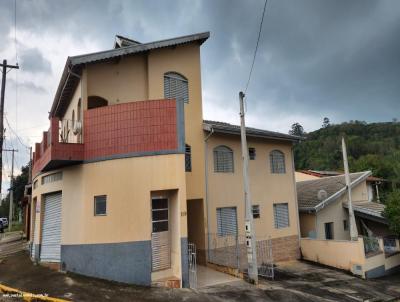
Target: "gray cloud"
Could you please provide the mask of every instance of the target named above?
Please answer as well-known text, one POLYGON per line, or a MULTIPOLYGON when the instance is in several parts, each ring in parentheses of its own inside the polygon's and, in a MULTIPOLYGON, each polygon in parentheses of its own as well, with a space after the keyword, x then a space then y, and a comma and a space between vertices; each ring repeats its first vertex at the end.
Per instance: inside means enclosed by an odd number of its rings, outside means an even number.
POLYGON ((52 73, 51 72, 51 62, 45 58, 39 49, 35 48, 24 48, 21 53, 20 56, 21 64, 20 62, 21 68, 21 70, 35 73, 36 72, 52 73))

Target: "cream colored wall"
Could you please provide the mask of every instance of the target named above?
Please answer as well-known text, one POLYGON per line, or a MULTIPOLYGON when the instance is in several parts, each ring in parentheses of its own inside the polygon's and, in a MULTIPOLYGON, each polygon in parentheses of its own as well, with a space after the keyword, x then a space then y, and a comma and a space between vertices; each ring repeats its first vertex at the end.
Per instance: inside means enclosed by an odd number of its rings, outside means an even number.
MULTIPOLYGON (((80 81, 74 93, 70 103, 60 123, 61 123, 61 129, 65 129, 67 126, 67 122, 68 124, 68 128, 66 129, 70 129, 70 131, 68 135, 68 142, 71 143, 77 143, 78 141, 78 135, 73 135, 72 119, 73 111, 75 115, 75 122, 77 121, 78 113, 78 103, 81 98, 82 94, 82 86, 81 81, 80 81)), ((81 120, 83 119, 82 102, 81 103, 81 112, 80 114, 81 120)))
POLYGON ((295 176, 296 182, 309 180, 318 179, 319 177, 296 171, 295 174, 295 176))
MULTIPOLYGON (((184 155, 176 154, 111 160, 63 168, 63 180, 43 185, 39 184, 38 188, 33 191, 33 196, 42 201, 42 194, 58 191, 63 191, 62 204, 62 244, 110 243, 151 240, 151 192, 158 190, 178 190, 177 196, 179 212, 186 212, 186 202, 185 175, 183 171, 175 168, 184 164, 184 155), (107 216, 94 216, 94 199, 95 195, 107 195, 107 216)), ((187 225, 186 216, 179 213, 180 231, 180 237, 187 237, 187 225)), ((40 227, 40 219, 36 219, 36 227, 40 227)), ((41 217, 43 206, 40 213, 35 218, 41 217)), ((40 238, 35 238, 36 243, 40 242, 40 238)))
POLYGON ((315 214, 303 213, 299 213, 299 219, 300 225, 301 237, 304 238, 309 237, 310 232, 314 231, 315 233, 316 229, 316 221, 315 214))
POLYGON ((360 265, 364 267, 365 259, 363 245, 363 240, 355 241, 320 240, 303 238, 300 241, 300 245, 303 259, 315 262, 345 270, 352 271, 353 265, 360 265))
MULTIPOLYGON (((325 228, 324 224, 330 222, 334 222, 334 240, 350 240, 350 235, 349 230, 344 230, 343 220, 347 220, 349 224, 348 210, 343 207, 343 202, 348 202, 348 198, 347 194, 342 195, 339 199, 317 213, 317 239, 325 239, 325 228)), ((355 202, 360 201, 364 201, 368 200, 368 193, 367 188, 366 181, 365 181, 352 188, 352 201, 355 202)))
POLYGON ((133 56, 127 56, 115 61, 92 64, 87 65, 87 92, 88 96, 99 96, 105 98, 109 103, 109 105, 127 102, 144 100, 148 99, 147 88, 147 56, 144 54, 138 54, 133 56))
POLYGON ((148 59, 148 95, 149 99, 159 99, 164 97, 164 88, 163 84, 164 78, 164 73, 172 71, 179 73, 188 79, 189 95, 189 103, 184 105, 185 109, 185 142, 191 146, 192 156, 192 172, 186 172, 187 195, 187 199, 203 199, 205 193, 204 164, 204 136, 202 128, 203 118, 202 111, 201 75, 200 58, 200 46, 196 43, 172 48, 155 50, 150 52, 148 59))
MULTIPOLYGON (((250 188, 253 204, 260 206, 260 212, 261 218, 253 220, 256 232, 256 236, 261 238, 269 236, 273 238, 289 236, 298 234, 298 214, 295 199, 295 187, 293 175, 291 151, 292 143, 250 139, 248 141, 248 147, 254 147, 256 150, 256 160, 249 160, 249 168, 250 188), (288 203, 289 211, 289 228, 275 229, 274 224, 273 203, 288 203), (286 174, 271 174, 270 169, 269 152, 276 149, 281 151, 285 154, 286 174)), ((244 234, 244 206, 242 164, 240 138, 239 136, 224 136, 213 134, 208 141, 208 175, 209 193, 208 194, 210 233, 217 233, 216 207, 225 207, 236 206, 238 220, 239 234, 244 234), (218 173, 214 171, 213 149, 220 145, 225 145, 232 149, 234 153, 234 173, 218 173)))

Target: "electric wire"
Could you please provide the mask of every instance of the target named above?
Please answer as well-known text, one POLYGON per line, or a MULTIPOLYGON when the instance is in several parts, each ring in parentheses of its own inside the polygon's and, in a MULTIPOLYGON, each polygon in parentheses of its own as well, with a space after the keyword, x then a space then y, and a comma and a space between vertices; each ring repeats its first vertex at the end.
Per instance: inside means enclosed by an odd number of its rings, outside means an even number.
POLYGON ((248 79, 246 84, 244 93, 246 94, 251 78, 253 70, 257 52, 261 35, 263 23, 264 18, 267 4, 268 0, 265 0, 262 16, 259 29, 257 41, 255 49, 251 66, 248 79))

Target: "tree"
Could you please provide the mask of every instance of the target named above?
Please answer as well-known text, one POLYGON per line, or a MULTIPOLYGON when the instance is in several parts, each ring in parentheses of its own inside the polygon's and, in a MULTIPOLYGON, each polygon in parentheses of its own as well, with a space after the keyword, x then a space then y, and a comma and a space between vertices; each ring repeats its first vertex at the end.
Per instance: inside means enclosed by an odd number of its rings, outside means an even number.
POLYGON ((322 128, 326 128, 330 126, 330 119, 328 117, 324 117, 323 120, 322 128))
POLYGON ((296 122, 297 123, 292 124, 291 129, 290 131, 289 129, 289 134, 293 135, 300 136, 300 137, 305 135, 304 129, 302 125, 296 122))
POLYGON ((388 219, 389 223, 389 227, 391 231, 393 231, 396 235, 400 235, 400 190, 395 190, 387 194, 386 208, 385 206, 384 216, 388 219))

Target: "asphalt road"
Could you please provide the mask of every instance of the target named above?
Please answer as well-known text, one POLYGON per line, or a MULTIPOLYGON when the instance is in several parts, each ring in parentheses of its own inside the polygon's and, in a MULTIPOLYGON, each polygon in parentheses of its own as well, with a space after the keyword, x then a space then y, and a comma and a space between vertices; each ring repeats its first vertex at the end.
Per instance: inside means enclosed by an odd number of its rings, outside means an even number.
MULTIPOLYGON (((118 283, 67 273, 60 273, 41 266, 32 264, 26 252, 22 251, 10 255, 2 260, 0 264, 0 283, 15 288, 28 292, 38 294, 48 294, 53 297, 76 301, 183 301, 191 302, 218 301, 235 301, 239 302, 252 301, 343 301, 393 301, 400 296, 400 274, 376 280, 363 280, 339 271, 302 262, 294 262, 280 268, 277 272, 276 281, 262 280, 258 287, 248 284, 241 280, 195 290, 189 289, 172 289, 143 287, 118 283)), ((5 298, 0 296, 0 301, 17 301, 9 298, 5 298)))

